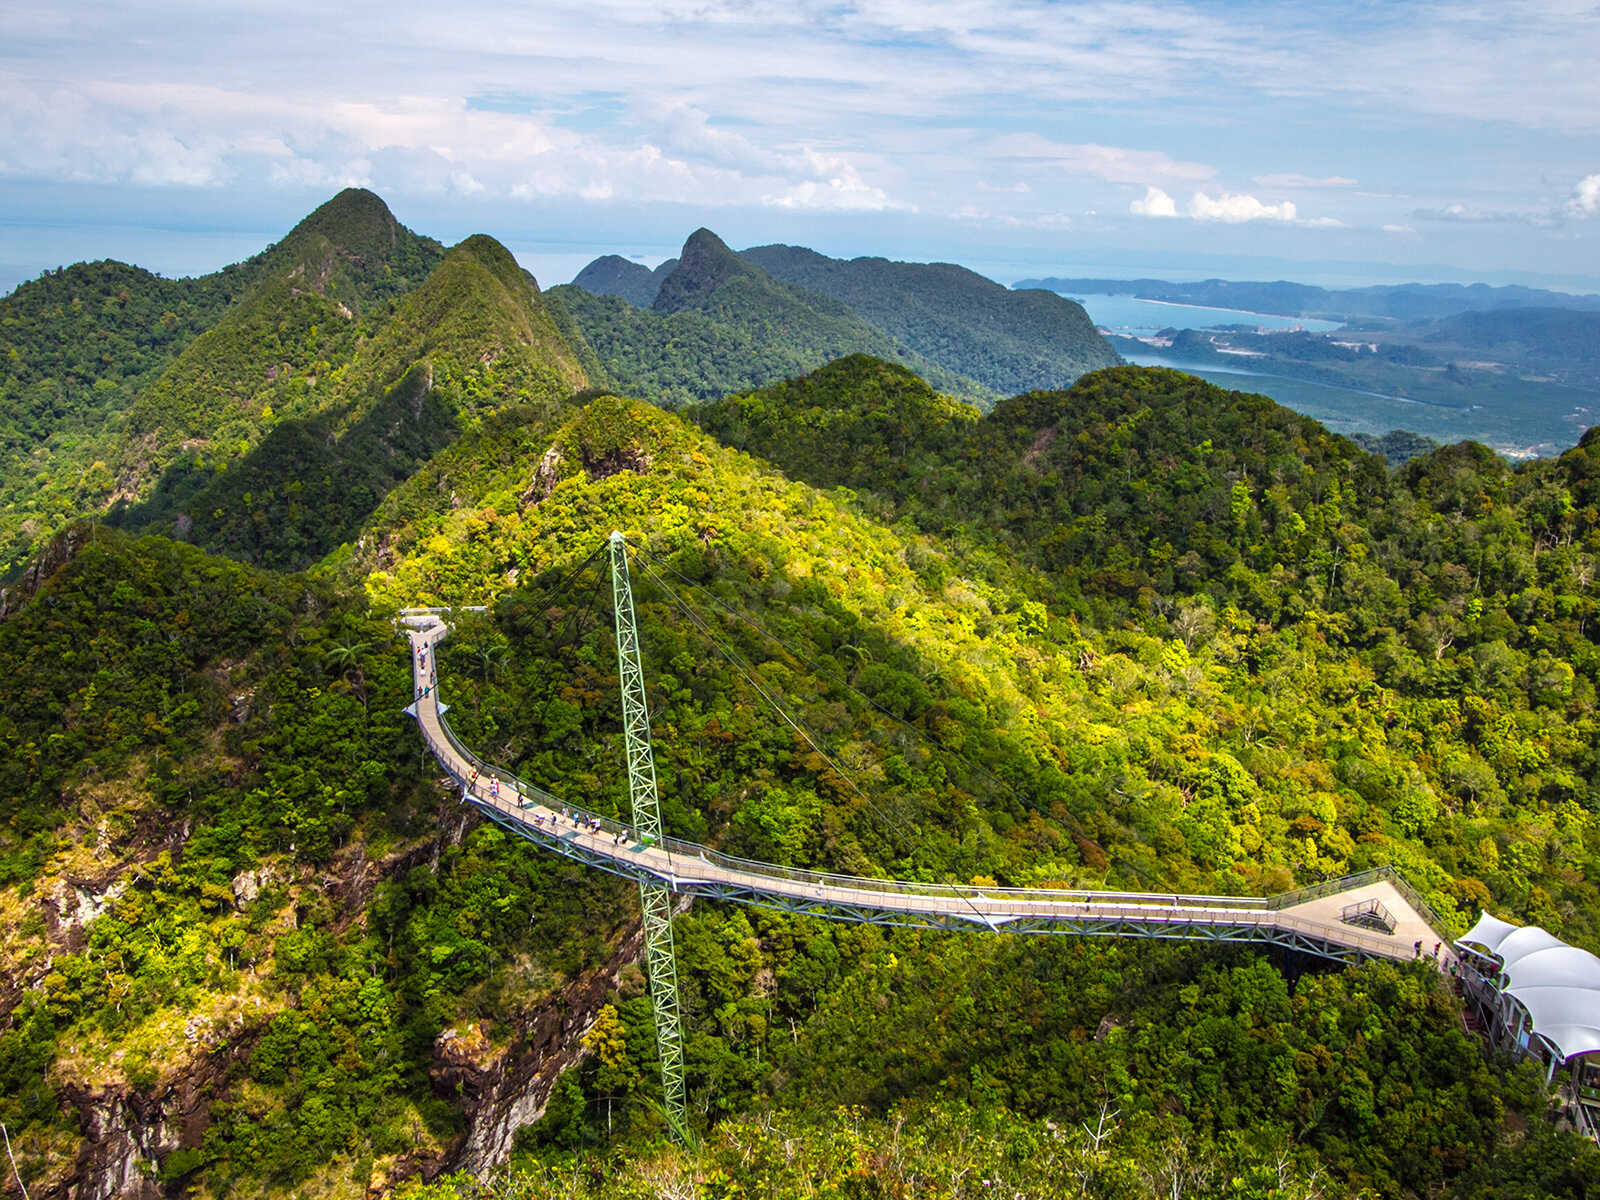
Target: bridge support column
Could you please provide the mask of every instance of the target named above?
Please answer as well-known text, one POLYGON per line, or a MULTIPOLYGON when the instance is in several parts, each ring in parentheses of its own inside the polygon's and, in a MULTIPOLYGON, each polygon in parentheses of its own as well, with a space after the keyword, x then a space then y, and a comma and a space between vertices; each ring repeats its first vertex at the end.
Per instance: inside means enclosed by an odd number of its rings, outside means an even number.
MULTIPOLYGON (((639 839, 649 844, 661 843, 662 832, 641 655, 624 536, 613 531, 609 543, 627 765, 633 821, 639 839)), ((680 1008, 671 923, 671 892, 665 884, 640 881, 640 898, 666 1119, 679 1142, 686 1140, 687 1122, 680 1008)))

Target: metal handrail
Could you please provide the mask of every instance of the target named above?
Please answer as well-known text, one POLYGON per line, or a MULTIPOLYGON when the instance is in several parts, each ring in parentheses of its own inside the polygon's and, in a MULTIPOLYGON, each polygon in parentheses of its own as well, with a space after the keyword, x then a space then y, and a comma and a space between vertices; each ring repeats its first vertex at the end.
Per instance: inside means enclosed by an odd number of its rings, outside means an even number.
MULTIPOLYGON (((1192 925, 1192 918, 1209 912, 1232 914, 1239 925, 1265 925, 1327 939, 1329 924, 1288 915, 1281 910, 1381 879, 1404 884, 1393 867, 1385 865, 1273 897, 1248 897, 1162 892, 1114 892, 1079 889, 1027 888, 949 884, 865 877, 797 868, 734 856, 705 845, 668 836, 655 844, 673 860, 673 877, 693 886, 693 863, 749 880, 710 877, 704 882, 734 884, 757 890, 762 882, 823 893, 831 901, 846 904, 863 903, 868 896, 951 902, 951 913, 976 917, 1054 916, 1070 905, 1094 906, 1097 915, 1152 924, 1192 925), (986 913, 974 906, 985 903, 1003 907, 986 913)), ((424 722, 418 721, 426 744, 471 798, 532 829, 533 825, 522 813, 529 800, 600 832, 639 842, 631 824, 564 801, 507 769, 485 761, 461 741, 442 712, 435 713, 445 743, 442 747, 424 722), (451 754, 480 772, 477 793, 449 765, 451 754), (488 779, 498 777, 504 790, 498 798, 487 795, 488 779)), ((1392 940, 1344 926, 1337 931, 1339 944, 1379 957, 1404 958, 1392 940)), ((1402 891, 1427 921, 1432 913, 1407 884, 1402 891)))
POLYGON ((1382 864, 1362 871, 1334 878, 1268 898, 1269 907, 1276 909, 1288 908, 1376 882, 1390 882, 1423 920, 1437 933, 1447 928, 1441 917, 1395 867, 1389 864, 1382 864))

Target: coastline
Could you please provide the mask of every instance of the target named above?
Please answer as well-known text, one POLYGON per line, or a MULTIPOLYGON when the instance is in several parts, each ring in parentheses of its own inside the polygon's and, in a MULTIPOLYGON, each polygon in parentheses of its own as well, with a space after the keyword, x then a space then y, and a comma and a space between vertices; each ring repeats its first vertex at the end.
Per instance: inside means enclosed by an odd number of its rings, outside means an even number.
POLYGON ((1140 296, 1130 293, 1095 293, 1085 292, 1084 295, 1122 296, 1145 303, 1184 308, 1235 313, 1286 320, 1315 321, 1337 325, 1343 322, 1332 322, 1325 318, 1312 318, 1297 314, 1274 313, 1240 309, 1227 306, 1163 300, 1140 296))

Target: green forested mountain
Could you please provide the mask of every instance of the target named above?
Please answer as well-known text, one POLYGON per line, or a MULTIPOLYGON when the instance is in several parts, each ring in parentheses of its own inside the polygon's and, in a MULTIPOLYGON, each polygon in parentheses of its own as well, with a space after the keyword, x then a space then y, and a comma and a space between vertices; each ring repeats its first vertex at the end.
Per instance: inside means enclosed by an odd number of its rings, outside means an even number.
POLYGON ((641 308, 651 307, 664 278, 677 266, 677 259, 668 259, 653 270, 616 255, 604 255, 589 264, 572 280, 573 286, 591 294, 599 296, 615 296, 641 308))
MULTIPOLYGON (((1066 386, 1084 372, 1117 364, 1119 358, 1078 305, 1048 291, 1015 292, 956 265, 904 263, 878 258, 832 259, 801 247, 773 245, 752 248, 735 255, 707 230, 691 236, 683 255, 651 271, 612 254, 595 260, 574 279, 573 287, 594 296, 614 296, 634 306, 668 313, 701 312, 723 326, 746 329, 753 314, 770 314, 765 320, 782 328, 808 330, 794 344, 821 337, 833 359, 855 351, 885 356, 883 350, 852 329, 839 338, 819 329, 815 314, 796 315, 794 298, 768 286, 763 277, 804 290, 799 306, 838 319, 840 306, 906 350, 887 355, 916 368, 937 385, 978 400, 1039 387, 1066 386)), ((653 324, 624 310, 574 299, 597 325, 628 327, 621 341, 638 340, 636 330, 653 324)), ((752 372, 733 379, 726 370, 712 370, 694 394, 704 400, 772 377, 752 372)), ((636 389, 659 378, 659 368, 650 361, 644 375, 618 376, 636 389)), ((696 328, 686 338, 697 348, 715 338, 696 328)))
POLYGON ((438 243, 403 229, 375 194, 351 188, 316 210, 278 243, 251 259, 197 279, 167 280, 115 263, 81 264, 21 286, 0 304, 5 370, 0 382, 0 579, 15 572, 37 544, 74 516, 143 496, 184 445, 220 463, 230 461, 256 441, 277 415, 313 411, 322 399, 316 388, 385 320, 396 299, 429 272, 444 253, 438 243))
POLYGON ((277 416, 298 416, 324 408, 328 379, 383 322, 396 299, 425 278, 440 260, 441 247, 400 227, 381 200, 372 193, 351 189, 310 215, 264 257, 258 282, 139 396, 130 412, 128 434, 118 468, 117 492, 132 499, 143 495, 182 447, 228 461, 255 444, 277 416))
POLYGON ((648 310, 613 296, 594 295, 577 286, 552 289, 551 296, 568 314, 616 387, 669 405, 704 400, 809 371, 846 354, 865 353, 907 364, 947 391, 989 403, 994 394, 977 382, 933 363, 859 317, 840 301, 774 280, 767 272, 739 258, 712 232, 703 229, 690 236, 674 266, 663 279, 648 310))
POLYGON ((383 496, 484 413, 509 403, 550 407, 587 385, 586 373, 539 298, 536 288, 503 246, 480 234, 456 246, 422 284, 407 294, 378 333, 360 345, 327 386, 323 405, 304 416, 283 414, 249 453, 229 462, 201 449, 187 453, 168 469, 148 501, 115 515, 116 524, 180 534, 202 546, 265 565, 304 567, 349 537, 383 496))
MULTIPOLYGON (((67 529, 0 600, 0 1111, 30 1195, 271 1196, 887 1196, 1589 1197, 1600 1152, 1554 1120, 1542 1076, 1467 1034, 1447 983, 1424 962, 1328 970, 1231 947, 898 931, 701 903, 675 919, 696 1146, 666 1149, 633 890, 525 845, 464 809, 400 711, 413 695, 398 606, 476 603, 441 648, 440 676, 459 735, 497 762, 603 813, 627 805, 609 584, 590 558, 612 528, 630 535, 667 828, 768 861, 911 879, 1264 894, 1385 863, 1399 867, 1457 933, 1483 909, 1600 947, 1600 774, 1594 577, 1600 546, 1600 435, 1556 458, 1515 467, 1470 443, 1421 454, 1397 469, 1272 402, 1167 371, 1119 367, 977 410, 898 364, 861 354, 676 412, 590 386, 613 370, 592 312, 700 332, 725 353, 739 291, 799 320, 801 295, 719 255, 663 292, 668 314, 562 288, 548 305, 497 242, 473 237, 393 297, 332 289, 364 332, 216 469, 185 453, 123 524, 181 532, 209 549, 85 523, 67 529)), ((217 443, 229 423, 185 392, 165 409, 217 443)), ((263 274, 228 311, 239 316, 274 283, 263 274)), ((742 347, 784 345, 747 322, 742 347)), ((182 369, 206 380, 192 340, 182 369)))
POLYGON ((1085 372, 1118 364, 1119 359, 1079 305, 1047 290, 1012 290, 957 265, 896 262, 881 258, 832 259, 801 247, 773 245, 747 249, 739 254, 779 279, 837 299, 880 329, 945 368, 972 377, 1003 396, 1037 388, 1065 387, 1085 372))

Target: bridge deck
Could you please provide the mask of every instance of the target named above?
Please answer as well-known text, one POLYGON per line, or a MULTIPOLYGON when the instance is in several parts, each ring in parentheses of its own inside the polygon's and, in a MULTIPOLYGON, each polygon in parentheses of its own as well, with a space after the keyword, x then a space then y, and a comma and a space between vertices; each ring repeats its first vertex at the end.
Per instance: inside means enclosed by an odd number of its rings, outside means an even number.
POLYGON ((1349 887, 1318 896, 1314 890, 1268 898, 996 888, 918 883, 826 874, 731 858, 704 846, 668 838, 655 845, 640 845, 624 824, 583 811, 478 760, 449 732, 438 697, 434 648, 449 629, 435 614, 408 614, 417 699, 411 709, 431 750, 469 800, 505 827, 543 847, 629 878, 660 881, 677 893, 700 895, 834 918, 923 927, 978 927, 1019 932, 1266 942, 1348 962, 1363 958, 1410 959, 1442 942, 1440 966, 1454 957, 1449 942, 1388 877, 1354 878, 1349 887), (1397 920, 1392 935, 1343 923, 1339 914, 1347 904, 1377 898, 1397 920))

